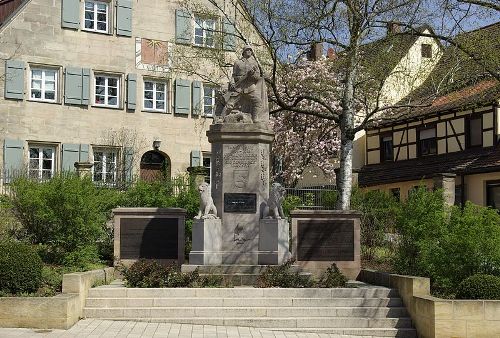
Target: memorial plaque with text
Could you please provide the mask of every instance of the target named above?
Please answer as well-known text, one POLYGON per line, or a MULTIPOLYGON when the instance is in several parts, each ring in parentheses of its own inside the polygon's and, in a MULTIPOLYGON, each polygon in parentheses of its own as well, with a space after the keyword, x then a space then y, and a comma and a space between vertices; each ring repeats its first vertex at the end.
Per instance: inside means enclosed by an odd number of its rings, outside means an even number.
POLYGON ((297 256, 299 261, 354 261, 354 220, 305 220, 297 222, 297 256))
POLYGON ((120 259, 137 259, 141 258, 150 259, 178 259, 178 218, 121 218, 120 241, 120 259))
POLYGON ((224 212, 233 213, 255 213, 257 209, 256 206, 256 194, 248 193, 224 193, 224 212))

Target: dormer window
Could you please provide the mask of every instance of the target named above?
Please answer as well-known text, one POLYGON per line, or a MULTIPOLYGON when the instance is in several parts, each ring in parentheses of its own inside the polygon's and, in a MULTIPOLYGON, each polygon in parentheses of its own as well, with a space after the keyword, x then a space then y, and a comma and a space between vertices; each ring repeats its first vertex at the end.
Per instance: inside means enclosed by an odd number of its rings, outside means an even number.
POLYGON ((421 54, 422 58, 432 58, 432 46, 429 44, 422 44, 421 47, 421 54))

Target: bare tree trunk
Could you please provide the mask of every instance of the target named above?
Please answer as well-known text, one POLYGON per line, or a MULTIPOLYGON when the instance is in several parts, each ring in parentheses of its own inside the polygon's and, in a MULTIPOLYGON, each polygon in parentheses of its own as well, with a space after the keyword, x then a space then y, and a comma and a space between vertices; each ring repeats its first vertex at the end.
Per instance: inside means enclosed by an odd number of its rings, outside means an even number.
MULTIPOLYGON (((350 204, 352 188, 352 171, 353 149, 353 135, 352 131, 348 131, 344 132, 343 129, 349 129, 342 126, 340 154, 340 166, 338 174, 339 176, 337 180, 338 188, 338 196, 336 208, 340 210, 350 210, 350 204)), ((350 114, 343 114, 342 119, 341 126, 345 124, 349 125, 353 125, 353 116, 350 114)))

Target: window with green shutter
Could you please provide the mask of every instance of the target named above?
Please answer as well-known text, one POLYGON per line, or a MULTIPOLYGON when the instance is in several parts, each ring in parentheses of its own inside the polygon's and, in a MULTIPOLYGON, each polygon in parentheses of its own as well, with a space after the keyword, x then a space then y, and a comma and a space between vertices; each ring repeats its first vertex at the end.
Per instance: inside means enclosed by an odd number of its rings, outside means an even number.
POLYGON ((3 167, 5 171, 5 175, 7 178, 14 177, 22 171, 24 162, 24 141, 17 139, 4 139, 3 156, 3 167))
POLYGON ((78 105, 89 105, 90 76, 90 69, 85 68, 73 67, 66 67, 65 72, 65 96, 64 100, 65 104, 78 105))
POLYGON ((65 28, 79 29, 80 25, 80 0, 62 0, 62 5, 61 26, 65 28))
POLYGON ((186 44, 192 44, 192 18, 189 12, 183 10, 177 9, 176 11, 175 26, 176 30, 175 34, 177 43, 186 44))
POLYGON ((6 60, 5 85, 5 98, 12 99, 22 100, 24 98, 25 66, 25 62, 20 60, 6 60))
POLYGON ((122 36, 132 37, 132 0, 117 0, 116 10, 117 20, 116 34, 122 36))

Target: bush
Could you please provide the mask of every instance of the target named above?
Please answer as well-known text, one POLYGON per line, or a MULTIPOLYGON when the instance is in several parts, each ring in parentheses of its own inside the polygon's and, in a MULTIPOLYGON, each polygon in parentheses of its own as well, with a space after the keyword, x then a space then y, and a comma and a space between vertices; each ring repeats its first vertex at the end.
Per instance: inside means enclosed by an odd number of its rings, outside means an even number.
POLYGON ((222 276, 200 276, 198 270, 186 273, 181 272, 178 266, 173 264, 168 266, 164 266, 155 261, 141 259, 134 263, 128 268, 123 268, 122 272, 125 278, 127 287, 151 288, 168 287, 176 288, 177 287, 218 287, 222 286, 222 276))
POLYGON ((457 289, 456 298, 461 299, 479 299, 500 300, 500 277, 491 275, 481 274, 477 274, 467 278, 460 283, 457 289))
POLYGON ((110 216, 110 210, 120 204, 120 193, 111 189, 96 187, 90 178, 81 178, 74 174, 66 174, 57 175, 49 181, 41 182, 30 180, 26 178, 17 178, 12 184, 13 193, 12 203, 14 212, 26 231, 27 239, 33 243, 46 245, 50 254, 46 256, 54 260, 48 263, 60 264, 75 264, 80 267, 98 262, 99 258, 96 246, 105 236, 105 225, 110 216))
POLYGON ((333 264, 324 271, 317 282, 316 281, 316 286, 322 288, 328 288, 345 287, 348 280, 347 277, 342 274, 334 262, 333 264))
POLYGON ((41 281, 43 264, 35 249, 25 243, 11 241, 0 243, 0 290, 14 294, 23 293, 30 293, 34 292, 39 288, 41 281))
POLYGON ((331 191, 325 191, 321 193, 321 198, 323 207, 327 209, 333 210, 336 208, 336 204, 338 197, 338 192, 333 190, 331 191))
POLYGON ((286 217, 290 217, 290 212, 293 210, 302 203, 300 197, 293 195, 287 195, 284 200, 282 205, 283 209, 283 211, 286 217))
POLYGON ((372 261, 376 259, 377 249, 386 245, 385 240, 387 233, 394 232, 395 224, 395 220, 399 205, 395 198, 384 192, 375 190, 364 192, 360 190, 354 190, 351 203, 352 209, 362 212, 360 228, 361 228, 361 253, 364 260, 372 261))
POLYGON ((310 276, 301 276, 298 272, 294 272, 290 271, 292 266, 294 262, 293 260, 289 260, 281 265, 273 266, 268 266, 258 277, 257 282, 257 286, 263 288, 275 287, 290 288, 300 288, 311 287, 313 284, 309 277, 310 276))

